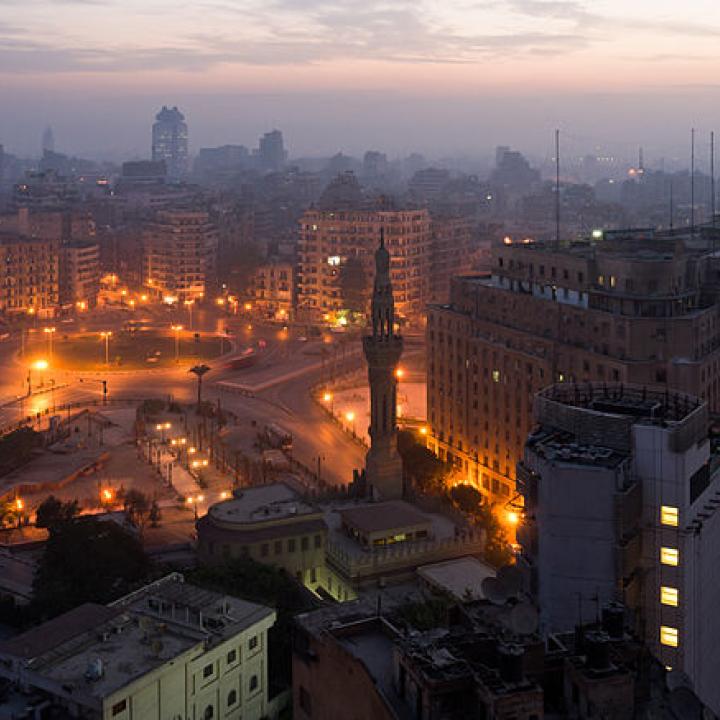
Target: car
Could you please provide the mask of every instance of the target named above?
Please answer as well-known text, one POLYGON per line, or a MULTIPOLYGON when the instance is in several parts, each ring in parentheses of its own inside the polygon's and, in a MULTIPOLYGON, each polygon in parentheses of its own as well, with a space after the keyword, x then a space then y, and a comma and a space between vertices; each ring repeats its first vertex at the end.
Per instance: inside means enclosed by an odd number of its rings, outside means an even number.
POLYGON ((296 339, 300 342, 307 342, 308 338, 304 336, 300 336, 296 339))

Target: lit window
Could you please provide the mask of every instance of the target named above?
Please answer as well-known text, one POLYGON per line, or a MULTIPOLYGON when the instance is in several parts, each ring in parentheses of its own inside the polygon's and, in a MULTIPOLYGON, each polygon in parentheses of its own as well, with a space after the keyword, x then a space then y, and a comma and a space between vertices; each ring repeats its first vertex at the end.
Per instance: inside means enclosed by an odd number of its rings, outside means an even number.
POLYGON ((498 370, 493 370, 492 373, 492 378, 494 382, 498 383, 500 380, 500 371, 498 370))
POLYGON ((674 548, 664 547, 660 547, 660 560, 662 564, 673 566, 677 566, 679 563, 679 550, 674 548))
POLYGON ((679 523, 679 513, 677 507, 663 505, 661 508, 661 524, 668 526, 677 527, 679 523))
POLYGON ((616 277, 611 275, 609 279, 610 283, 610 286, 614 288, 616 284, 616 277))
POLYGON ((600 285, 604 285, 604 277, 603 275, 599 275, 598 278, 598 284, 600 285))
POLYGON ((671 606, 676 607, 678 606, 678 592, 677 588, 666 586, 661 586, 660 593, 660 600, 662 604, 671 606))
POLYGON ((678 647, 678 632, 677 628, 666 626, 660 626, 660 640, 661 644, 672 647, 678 647))

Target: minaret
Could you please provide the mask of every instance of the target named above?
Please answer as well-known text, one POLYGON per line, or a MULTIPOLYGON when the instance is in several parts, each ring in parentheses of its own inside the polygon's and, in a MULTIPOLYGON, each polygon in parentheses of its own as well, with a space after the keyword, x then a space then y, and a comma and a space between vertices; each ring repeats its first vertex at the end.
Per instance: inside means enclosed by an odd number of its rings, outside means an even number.
POLYGON ((367 360, 371 402, 371 422, 369 430, 371 445, 366 457, 366 480, 372 493, 384 500, 401 498, 403 493, 402 470, 402 461, 397 448, 397 433, 396 416, 397 390, 396 369, 403 350, 403 340, 395 331, 394 301, 390 273, 390 255, 384 244, 384 231, 381 227, 380 245, 375 254, 376 270, 372 301, 372 334, 363 338, 364 353, 367 360))

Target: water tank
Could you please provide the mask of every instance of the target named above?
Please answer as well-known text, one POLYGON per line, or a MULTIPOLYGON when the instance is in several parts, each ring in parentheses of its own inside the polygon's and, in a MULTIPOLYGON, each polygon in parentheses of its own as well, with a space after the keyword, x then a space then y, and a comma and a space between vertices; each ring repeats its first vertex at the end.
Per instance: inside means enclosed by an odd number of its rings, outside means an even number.
POLYGON ((610 639, 607 633, 602 631, 592 631, 585 634, 585 642, 586 666, 592 670, 605 670, 610 667, 609 652, 609 643, 610 639))
POLYGON ((604 632, 612 639, 623 639, 624 631, 625 608, 620 602, 611 602, 602 608, 602 627, 604 632))
POLYGON ((498 658, 500 675, 502 680, 508 683, 518 683, 522 681, 523 677, 523 668, 524 646, 513 643, 500 643, 498 646, 498 658))

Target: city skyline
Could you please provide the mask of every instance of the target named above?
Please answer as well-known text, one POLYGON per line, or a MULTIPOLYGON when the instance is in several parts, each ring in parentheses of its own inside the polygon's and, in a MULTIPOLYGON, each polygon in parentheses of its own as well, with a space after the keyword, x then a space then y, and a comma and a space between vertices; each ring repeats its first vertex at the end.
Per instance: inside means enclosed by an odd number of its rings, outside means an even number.
POLYGON ((273 126, 283 126, 297 154, 330 154, 341 149, 352 153, 373 145, 394 154, 412 150, 449 153, 505 141, 532 153, 545 153, 551 129, 558 125, 588 138, 588 144, 657 146, 656 154, 672 154, 684 146, 685 127, 707 127, 720 108, 720 99, 712 73, 718 52, 714 40, 720 30, 720 8, 705 0, 692 1, 693 17, 670 1, 636 3, 630 9, 613 0, 592 4, 570 0, 498 0, 489 4, 466 3, 447 8, 431 3, 338 1, 209 3, 172 9, 162 0, 144 4, 73 0, 35 0, 29 3, 5 2, 0 34, 0 84, 8 101, 0 114, 0 138, 8 148, 27 155, 38 146, 37 136, 48 122, 58 129, 58 140, 71 153, 143 156, 147 144, 140 118, 159 104, 179 105, 194 128, 194 152, 201 146, 244 141, 273 126))

